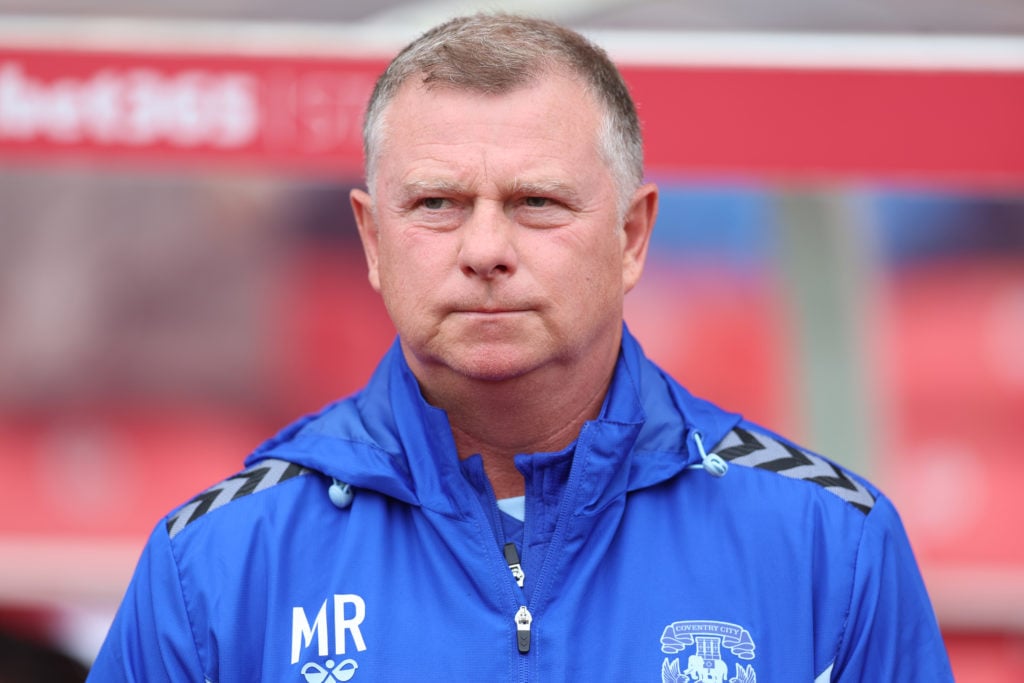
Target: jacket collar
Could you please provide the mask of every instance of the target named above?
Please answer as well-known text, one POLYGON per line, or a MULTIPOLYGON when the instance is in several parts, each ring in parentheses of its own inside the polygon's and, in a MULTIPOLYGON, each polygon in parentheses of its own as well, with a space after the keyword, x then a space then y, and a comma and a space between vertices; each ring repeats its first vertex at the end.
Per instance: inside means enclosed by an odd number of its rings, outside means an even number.
MULTIPOLYGON (((319 413, 299 420, 259 447, 247 460, 247 465, 265 458, 281 458, 321 472, 359 488, 372 489, 411 504, 419 505, 448 516, 463 517, 478 507, 477 496, 461 472, 446 412, 427 404, 396 340, 361 393, 331 404, 319 413)), ((691 395, 644 356, 638 343, 624 326, 622 345, 613 378, 598 418, 585 424, 578 438, 574 458, 575 485, 573 505, 578 515, 596 511, 627 491, 653 485, 678 474, 699 459, 691 434, 699 429, 706 444, 715 444, 741 419, 691 395)))

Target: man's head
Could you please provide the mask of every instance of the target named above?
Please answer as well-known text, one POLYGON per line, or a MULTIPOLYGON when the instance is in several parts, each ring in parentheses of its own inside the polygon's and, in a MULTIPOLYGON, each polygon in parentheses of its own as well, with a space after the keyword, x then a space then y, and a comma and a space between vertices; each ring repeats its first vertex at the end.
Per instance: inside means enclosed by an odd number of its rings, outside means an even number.
POLYGON ((450 20, 428 31, 400 52, 377 82, 369 103, 363 129, 367 182, 372 195, 382 137, 388 134, 387 108, 402 85, 413 79, 429 88, 449 88, 489 94, 502 94, 524 86, 556 70, 566 70, 581 80, 602 109, 601 151, 616 178, 622 209, 643 178, 643 155, 641 131, 634 103, 618 71, 605 52, 575 32, 548 21, 503 14, 480 14, 450 20))
POLYGON ((572 33, 551 24, 509 17, 478 17, 453 21, 427 37, 459 32, 458 50, 443 39, 431 39, 431 51, 414 45, 402 53, 378 86, 368 125, 371 191, 352 190, 351 201, 366 254, 371 284, 379 291, 399 334, 407 360, 423 386, 437 387, 440 382, 497 381, 526 377, 589 383, 589 391, 603 391, 618 352, 621 333, 623 297, 640 277, 657 205, 657 188, 639 183, 639 137, 628 165, 610 151, 618 148, 615 118, 591 77, 573 62, 550 56, 552 44, 568 55, 567 42, 603 65, 601 79, 617 83, 626 127, 637 132, 635 114, 615 69, 600 52, 572 33), (496 35, 516 46, 509 58, 496 35), (431 52, 449 55, 444 59, 426 59, 431 52), (527 39, 518 34, 528 27, 535 35, 527 39))

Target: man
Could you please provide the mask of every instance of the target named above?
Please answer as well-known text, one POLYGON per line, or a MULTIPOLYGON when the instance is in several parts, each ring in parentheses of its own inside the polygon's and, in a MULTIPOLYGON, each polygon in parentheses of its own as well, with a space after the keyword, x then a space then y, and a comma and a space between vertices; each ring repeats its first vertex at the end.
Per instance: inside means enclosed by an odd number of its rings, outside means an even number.
POLYGON ((379 81, 368 110, 365 131, 368 190, 351 194, 373 286, 383 299, 400 337, 363 391, 287 428, 248 457, 247 469, 172 513, 154 532, 95 667, 94 680, 184 681, 515 680, 943 681, 952 679, 939 631, 907 541, 892 505, 868 482, 690 394, 647 360, 622 323, 623 297, 640 277, 656 212, 657 189, 643 182, 639 125, 628 92, 604 53, 574 33, 549 23, 506 16, 474 16, 438 26, 402 51, 379 81))

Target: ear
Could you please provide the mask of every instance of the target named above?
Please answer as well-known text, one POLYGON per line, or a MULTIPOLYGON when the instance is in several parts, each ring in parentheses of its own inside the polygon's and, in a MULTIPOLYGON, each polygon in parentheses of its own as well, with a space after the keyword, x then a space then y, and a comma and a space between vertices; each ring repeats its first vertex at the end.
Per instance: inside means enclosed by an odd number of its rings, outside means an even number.
POLYGON ((643 271, 651 235, 657 214, 658 200, 658 187, 651 182, 638 188, 634 194, 624 219, 623 282, 625 292, 629 291, 636 285, 643 271))
POLYGON ((372 197, 366 192, 360 189, 353 189, 350 193, 350 201, 362 244, 368 268, 368 279, 375 291, 380 292, 379 261, 379 249, 378 232, 375 220, 372 197))

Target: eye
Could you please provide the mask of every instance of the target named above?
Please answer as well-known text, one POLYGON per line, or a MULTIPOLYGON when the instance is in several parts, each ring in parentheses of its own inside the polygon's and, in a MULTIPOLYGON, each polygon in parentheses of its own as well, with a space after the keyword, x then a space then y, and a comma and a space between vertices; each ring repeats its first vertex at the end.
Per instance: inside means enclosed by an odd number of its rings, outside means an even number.
POLYGON ((551 202, 548 198, 539 196, 529 196, 522 199, 525 206, 532 208, 543 208, 550 205, 551 202))
POLYGON ((439 210, 445 208, 447 199, 439 197, 428 197, 421 200, 420 204, 425 208, 431 210, 439 210))

